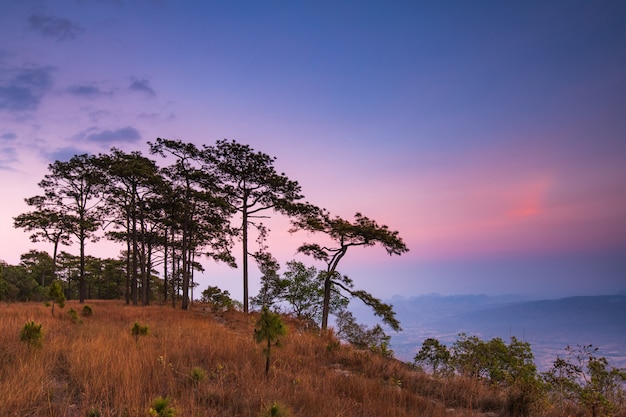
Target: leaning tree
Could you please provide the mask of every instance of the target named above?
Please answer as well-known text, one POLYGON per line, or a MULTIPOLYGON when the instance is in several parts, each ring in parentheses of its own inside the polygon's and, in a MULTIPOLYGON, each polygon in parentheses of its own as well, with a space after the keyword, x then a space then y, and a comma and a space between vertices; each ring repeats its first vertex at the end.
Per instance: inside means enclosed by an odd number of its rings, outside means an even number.
POLYGON ((314 243, 307 243, 299 247, 298 251, 326 263, 322 317, 322 330, 327 329, 331 297, 331 292, 344 290, 352 296, 359 299, 374 310, 374 313, 395 330, 400 330, 400 326, 390 305, 384 303, 367 292, 362 290, 354 290, 352 280, 340 274, 337 268, 350 247, 381 245, 389 255, 401 255, 409 250, 396 231, 392 231, 385 225, 381 225, 357 212, 353 223, 337 216, 331 217, 327 210, 310 206, 307 210, 292 220, 293 227, 291 231, 304 230, 313 233, 324 233, 332 240, 333 246, 329 247, 314 243))

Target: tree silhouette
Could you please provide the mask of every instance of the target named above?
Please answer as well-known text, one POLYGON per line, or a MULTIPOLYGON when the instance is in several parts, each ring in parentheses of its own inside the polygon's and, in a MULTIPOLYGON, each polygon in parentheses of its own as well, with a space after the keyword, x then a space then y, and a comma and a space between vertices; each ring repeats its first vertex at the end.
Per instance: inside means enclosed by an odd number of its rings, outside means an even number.
POLYGON ((214 166, 232 207, 237 212, 241 213, 242 218, 240 232, 242 238, 243 292, 243 311, 247 313, 249 308, 248 303, 248 257, 250 253, 248 247, 249 240, 248 229, 250 224, 259 227, 259 225, 250 219, 265 217, 258 214, 269 209, 284 213, 291 213, 295 207, 294 203, 302 198, 301 189, 298 183, 289 179, 283 174, 277 174, 273 164, 276 158, 261 152, 257 152, 248 145, 243 145, 235 141, 219 140, 215 146, 205 147, 204 152, 206 163, 214 166))
POLYGON ((291 231, 305 230, 314 233, 324 233, 336 244, 332 247, 322 246, 318 244, 303 244, 297 251, 311 256, 326 263, 326 273, 324 283, 324 292, 322 318, 322 330, 327 329, 331 297, 331 292, 339 288, 344 290, 352 296, 360 299, 374 310, 374 313, 395 330, 399 330, 400 326, 390 305, 383 303, 367 292, 353 289, 351 280, 346 277, 342 277, 337 268, 341 260, 346 254, 350 247, 382 245, 389 255, 399 255, 409 251, 397 231, 392 231, 385 225, 380 226, 374 221, 356 212, 354 223, 338 217, 331 217, 326 210, 309 206, 307 210, 292 220, 293 227, 291 231))
POLYGON ((62 213, 63 224, 67 224, 71 233, 78 239, 80 254, 79 298, 80 303, 84 303, 86 291, 85 282, 85 246, 88 239, 97 240, 95 233, 102 222, 100 198, 104 181, 101 168, 101 164, 98 158, 92 155, 76 155, 66 162, 56 161, 49 165, 49 172, 39 184, 45 193, 45 206, 54 207, 54 213, 62 213))

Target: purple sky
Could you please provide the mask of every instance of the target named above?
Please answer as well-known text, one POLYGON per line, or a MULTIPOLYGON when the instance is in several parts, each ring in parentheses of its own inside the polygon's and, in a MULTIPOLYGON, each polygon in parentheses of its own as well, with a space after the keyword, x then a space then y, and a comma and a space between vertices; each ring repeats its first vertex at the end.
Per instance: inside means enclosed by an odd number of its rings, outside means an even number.
MULTIPOLYGON (((474 293, 554 296, 611 293, 626 289, 626 14, 624 1, 429 2, 293 1, 5 0, 0 5, 0 183, 4 195, 0 209, 0 258, 14 265, 29 248, 51 250, 45 245, 31 245, 25 232, 12 229, 12 218, 28 209, 22 199, 39 193, 38 185, 50 162, 84 152, 107 152, 111 147, 147 151, 146 142, 161 137, 210 144, 221 138, 235 139, 276 157, 278 170, 299 181, 308 200, 348 219, 358 211, 401 233, 411 251, 401 257, 388 257, 382 248, 354 249, 346 258, 340 270, 377 296, 474 293)), ((293 258, 298 245, 316 236, 288 235, 286 221, 275 221, 270 247, 282 263, 293 258)), ((205 261, 206 272, 200 285, 218 285, 240 298, 240 273, 205 261)), ((115 256, 119 248, 100 243, 87 246, 89 255, 115 256)), ((258 273, 255 269, 250 292, 256 293, 258 273)), ((297 256, 310 265, 314 260, 297 256)))

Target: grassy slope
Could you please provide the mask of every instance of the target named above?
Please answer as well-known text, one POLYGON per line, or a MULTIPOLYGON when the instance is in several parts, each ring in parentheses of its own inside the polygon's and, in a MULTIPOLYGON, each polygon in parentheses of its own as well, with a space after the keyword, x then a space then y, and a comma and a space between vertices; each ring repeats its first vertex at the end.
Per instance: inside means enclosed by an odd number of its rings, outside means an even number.
POLYGON ((91 410, 97 410, 101 416, 147 416, 153 400, 159 396, 169 396, 178 416, 260 416, 274 401, 291 410, 293 416, 448 416, 452 407, 456 409, 455 415, 477 415, 470 412, 497 410, 502 406, 502 395, 469 380, 440 381, 413 370, 401 362, 335 344, 333 339, 298 330, 297 322, 288 321, 289 332, 282 342, 283 348, 273 350, 271 371, 266 379, 262 347, 252 340, 255 317, 236 312, 214 314, 198 306, 187 312, 162 306, 130 307, 120 302, 88 301, 94 315, 76 323, 66 313, 71 307, 80 312, 82 306, 70 301, 64 309, 55 308, 55 316, 41 304, 0 304, 0 414, 8 416, 87 416, 91 410), (25 322, 31 320, 43 324, 44 336, 42 348, 30 348, 19 339, 19 332, 25 322), (149 326, 149 334, 136 340, 129 331, 135 322, 149 326), (193 367, 199 367, 206 372, 206 379, 195 382, 191 376, 193 367))

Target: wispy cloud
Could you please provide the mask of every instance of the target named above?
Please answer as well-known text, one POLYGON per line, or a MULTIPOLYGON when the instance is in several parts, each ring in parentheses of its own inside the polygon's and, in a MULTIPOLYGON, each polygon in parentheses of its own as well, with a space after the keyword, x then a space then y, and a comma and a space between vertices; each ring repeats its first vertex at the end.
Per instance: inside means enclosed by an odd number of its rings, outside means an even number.
POLYGON ((72 40, 79 36, 84 30, 80 25, 70 19, 48 15, 40 14, 34 14, 29 17, 29 21, 31 28, 44 36, 56 39, 56 40, 61 41, 72 40))
POLYGON ((128 89, 133 92, 139 92, 151 97, 156 95, 156 93, 150 84, 150 81, 146 79, 139 79, 134 77, 131 79, 131 83, 128 89))
POLYGON ((0 147, 0 171, 14 171, 13 164, 18 160, 16 151, 14 147, 10 147, 0 147))
POLYGON ((94 85, 85 84, 83 85, 77 85, 71 86, 66 89, 66 92, 70 94, 78 97, 91 99, 103 96, 111 95, 111 92, 107 92, 102 90, 94 85))
POLYGON ((0 138, 7 141, 11 141, 17 138, 17 136, 15 133, 11 132, 8 132, 1 135, 0 134, 0 138))
POLYGON ((132 127, 128 126, 127 127, 111 130, 104 130, 97 133, 92 133, 85 136, 86 141, 107 145, 115 143, 134 143, 141 139, 141 136, 138 130, 132 127))
POLYGON ((6 80, 0 79, 0 110, 17 111, 33 110, 38 107, 43 96, 51 89, 53 84, 52 77, 53 67, 46 67, 34 66, 20 69, 16 71, 8 71, 13 74, 6 80))

